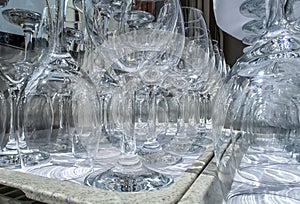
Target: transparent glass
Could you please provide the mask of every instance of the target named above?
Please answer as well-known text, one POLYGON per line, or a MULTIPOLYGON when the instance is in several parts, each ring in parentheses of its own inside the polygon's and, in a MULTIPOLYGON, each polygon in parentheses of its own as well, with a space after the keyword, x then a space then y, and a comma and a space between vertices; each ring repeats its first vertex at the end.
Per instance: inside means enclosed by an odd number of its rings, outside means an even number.
POLYGON ((177 131, 175 136, 166 150, 172 152, 182 155, 186 154, 193 155, 191 154, 199 155, 202 150, 200 139, 201 134, 198 134, 198 130, 196 126, 196 111, 198 111, 200 107, 198 102, 199 98, 198 92, 202 92, 213 77, 210 73, 213 69, 213 66, 209 66, 209 49, 210 39, 207 30, 206 22, 205 22, 202 11, 198 9, 190 7, 182 7, 182 9, 184 20, 184 26, 185 42, 182 56, 180 62, 170 70, 164 84, 174 98, 177 102, 179 110, 179 116, 177 122, 177 131), (199 81, 203 81, 200 85, 199 81))
POLYGON ((286 17, 286 5, 291 2, 278 0, 276 1, 265 1, 266 14, 267 20, 265 24, 266 32, 260 37, 258 42, 247 48, 244 54, 236 63, 230 72, 225 84, 217 94, 213 119, 213 130, 215 138, 215 153, 218 170, 218 175, 225 201, 229 203, 296 203, 300 202, 299 191, 299 143, 299 132, 300 123, 298 115, 299 111, 299 82, 298 77, 300 60, 299 55, 299 21, 289 21, 286 17))
POLYGON ((86 178, 87 185, 117 191, 148 191, 162 188, 170 185, 173 181, 172 177, 158 173, 158 172, 145 168, 137 152, 135 126, 136 106, 136 94, 137 90, 141 84, 141 74, 144 74, 143 70, 149 70, 152 68, 159 67, 159 61, 165 54, 169 48, 169 43, 174 35, 179 15, 179 3, 177 0, 157 1, 129 1, 99 0, 97 1, 85 0, 85 10, 87 30, 95 46, 97 57, 101 63, 102 67, 118 82, 122 99, 122 103, 112 103, 119 107, 110 107, 114 112, 114 122, 118 123, 120 127, 123 131, 120 138, 121 144, 121 155, 114 167, 107 171, 103 172, 95 172, 86 178))
POLYGON ((48 26, 51 34, 49 52, 39 65, 32 75, 24 91, 24 95, 20 109, 22 116, 22 135, 27 143, 28 149, 20 151, 21 153, 24 171, 40 175, 63 180, 70 180, 79 178, 91 172, 93 168, 93 163, 92 159, 97 151, 98 142, 101 137, 101 109, 96 89, 92 81, 66 49, 66 28, 65 30, 66 5, 67 1, 63 0, 55 0, 48 11, 49 22, 48 26), (38 160, 46 154, 50 154, 50 158, 45 163, 38 160))
MULTIPOLYGON (((0 154, 0 156, 11 161, 4 162, 10 167, 15 168, 20 168, 19 148, 23 149, 26 148, 26 144, 19 134, 19 116, 17 108, 20 101, 21 94, 29 76, 31 75, 39 58, 42 54, 41 50, 38 50, 37 33, 41 20, 42 14, 37 11, 33 11, 19 4, 19 7, 3 9, 2 10, 1 14, 5 20, 12 24, 12 26, 19 26, 22 30, 24 34, 24 48, 23 52, 19 52, 24 55, 15 55, 8 58, 4 54, 0 63, 1 68, 0 73, 0 77, 5 81, 9 96, 8 95, 9 103, 9 124, 8 139, 7 143, 0 154)), ((45 2, 41 0, 41 5, 45 6, 45 2)))

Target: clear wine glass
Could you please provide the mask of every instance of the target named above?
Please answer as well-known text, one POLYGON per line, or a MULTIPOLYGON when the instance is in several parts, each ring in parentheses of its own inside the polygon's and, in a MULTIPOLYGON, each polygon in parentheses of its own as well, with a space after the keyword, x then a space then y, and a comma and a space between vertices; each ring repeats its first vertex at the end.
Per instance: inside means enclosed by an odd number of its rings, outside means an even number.
POLYGON ((173 35, 172 40, 167 44, 166 51, 156 59, 150 65, 146 65, 144 70, 139 73, 139 75, 145 87, 147 87, 149 92, 148 97, 149 107, 148 111, 149 115, 147 122, 148 130, 146 133, 146 140, 140 148, 138 152, 143 158, 148 167, 155 168, 170 166, 174 165, 182 161, 182 156, 170 152, 166 152, 163 147, 168 144, 161 144, 158 137, 165 137, 164 132, 161 132, 160 127, 167 128, 168 122, 167 114, 169 110, 167 98, 168 90, 162 85, 169 73, 171 69, 179 63, 183 50, 185 39, 184 35, 183 18, 180 11, 175 30, 175 35, 173 35))
POLYGON ((168 148, 171 151, 183 154, 189 153, 190 154, 199 154, 199 150, 202 150, 201 144, 192 143, 198 136, 198 132, 195 121, 196 114, 196 110, 200 110, 197 103, 199 90, 203 93, 203 90, 207 83, 213 68, 209 66, 209 47, 210 39, 208 35, 205 20, 204 20, 202 11, 198 9, 189 7, 182 7, 185 25, 185 45, 181 62, 175 67, 171 71, 167 85, 172 93, 173 93, 179 105, 180 115, 177 126, 177 133, 174 139, 168 148), (202 87, 199 86, 199 81, 202 81, 201 85, 202 87), (195 144, 192 147, 191 144, 195 144))
POLYGON ((31 160, 23 159, 24 171, 40 175, 63 180, 70 180, 77 179, 90 172, 93 168, 93 163, 92 158, 96 155, 98 142, 101 137, 100 119, 101 109, 95 87, 91 80, 66 49, 66 31, 65 27, 66 19, 66 0, 55 0, 48 11, 51 35, 49 51, 46 56, 39 64, 37 68, 32 75, 25 88, 21 106, 22 120, 22 133, 29 148, 27 151, 21 151, 21 155, 34 154, 39 151, 42 154, 51 154, 49 161, 44 164, 36 165, 40 163, 31 158, 31 160))
POLYGON ((232 68, 226 82, 217 95, 213 117, 213 131, 215 138, 215 154, 221 187, 226 203, 266 203, 270 202, 281 203, 296 203, 300 202, 299 191, 299 140, 299 131, 300 123, 298 115, 299 103, 299 85, 298 81, 299 65, 299 19, 290 21, 287 17, 287 8, 291 2, 283 0, 270 1, 266 0, 264 5, 266 12, 266 20, 264 24, 266 32, 256 39, 259 40, 248 47, 232 68))
POLYGON ((37 12, 24 9, 20 8, 11 8, 2 10, 2 15, 4 19, 13 24, 21 27, 24 33, 24 52, 23 59, 18 58, 21 56, 15 56, 9 59, 1 60, 1 66, 0 75, 2 79, 6 82, 8 88, 10 108, 10 118, 9 131, 8 135, 9 138, 5 147, 1 154, 5 154, 6 159, 13 160, 5 162, 9 165, 11 165, 14 167, 18 167, 20 164, 18 149, 19 148, 26 148, 26 144, 23 140, 19 134, 19 126, 18 128, 19 118, 17 109, 24 86, 26 83, 26 81, 33 71, 35 66, 34 64, 38 62, 38 58, 40 53, 34 55, 33 36, 36 32, 41 21, 41 14, 37 12), (9 157, 6 155, 10 155, 9 157))
POLYGON ((96 158, 97 162, 103 165, 105 161, 108 161, 120 156, 119 146, 118 144, 121 132, 116 129, 118 126, 114 121, 109 121, 111 116, 110 109, 110 105, 112 102, 115 93, 118 92, 119 81, 118 76, 111 66, 105 66, 104 59, 105 57, 100 48, 105 38, 107 41, 106 31, 109 32, 108 24, 109 18, 106 13, 108 8, 119 9, 121 4, 120 5, 116 2, 110 1, 93 1, 94 6, 89 2, 88 6, 83 7, 82 3, 87 4, 87 2, 74 0, 73 3, 78 9, 84 8, 85 21, 87 38, 85 42, 86 48, 84 61, 88 74, 96 86, 102 105, 102 132, 104 136, 101 138, 99 146, 99 153, 96 158), (102 27, 101 23, 105 22, 108 22, 102 27))
POLYGON ((141 83, 138 73, 156 63, 156 59, 163 55, 173 35, 177 23, 179 8, 179 3, 177 0, 159 1, 140 1, 136 4, 130 1, 125 1, 121 2, 117 1, 104 0, 94 1, 86 0, 85 4, 87 20, 87 27, 90 34, 96 41, 100 50, 99 54, 103 55, 104 67, 112 69, 118 74, 118 81, 121 89, 123 102, 121 106, 121 111, 116 115, 121 124, 124 131, 121 138, 121 148, 122 154, 115 167, 105 172, 95 172, 86 178, 87 185, 89 185, 110 190, 121 191, 131 191, 133 192, 160 189, 167 186, 173 182, 172 177, 157 172, 146 168, 137 154, 136 148, 135 129, 135 119, 136 89, 141 83))

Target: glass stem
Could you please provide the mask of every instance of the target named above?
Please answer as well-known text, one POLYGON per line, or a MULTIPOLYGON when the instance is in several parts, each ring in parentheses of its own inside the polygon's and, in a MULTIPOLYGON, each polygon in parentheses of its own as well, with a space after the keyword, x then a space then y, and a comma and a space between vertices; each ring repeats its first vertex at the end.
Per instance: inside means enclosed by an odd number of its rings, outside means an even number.
POLYGON ((61 54, 67 53, 66 46, 65 30, 66 10, 67 0, 55 0, 55 4, 52 8, 51 10, 54 18, 54 26, 50 26, 53 28, 52 31, 53 33, 51 42, 53 42, 54 43, 50 45, 52 50, 52 52, 50 53, 61 54))
POLYGON ((60 96, 59 99, 59 112, 58 110, 59 114, 59 135, 67 135, 69 131, 68 130, 68 126, 67 119, 68 119, 65 112, 65 108, 68 108, 66 107, 65 107, 65 103, 68 103, 64 100, 64 96, 60 96))
POLYGON ((8 89, 9 94, 10 110, 10 123, 9 136, 9 140, 6 146, 7 149, 14 149, 14 150, 18 149, 17 142, 18 137, 17 136, 17 117, 18 119, 17 112, 17 106, 19 99, 19 92, 20 92, 18 88, 10 88, 12 89, 8 89))
POLYGON ((141 162, 136 152, 136 148, 135 125, 135 105, 136 95, 135 97, 136 92, 132 90, 128 90, 130 91, 123 91, 123 98, 124 100, 122 105, 123 109, 121 118, 123 126, 124 132, 124 134, 122 134, 121 141, 121 150, 122 156, 119 158, 118 163, 122 171, 132 170, 139 169, 141 166, 141 162))
POLYGON ((148 129, 148 135, 147 140, 143 145, 143 150, 146 151, 156 152, 161 150, 161 146, 158 141, 157 126, 157 114, 159 102, 158 101, 157 95, 157 91, 156 87, 153 87, 152 92, 149 97, 150 97, 149 104, 150 102, 149 109, 148 129))
POLYGON ((196 99, 195 95, 193 91, 188 91, 188 119, 189 127, 195 127, 196 123, 196 99))
POLYGON ((23 61, 26 62, 27 62, 28 58, 28 51, 29 49, 32 45, 32 38, 33 34, 36 29, 36 27, 39 25, 37 24, 34 25, 30 23, 24 23, 22 26, 24 34, 25 46, 24 53, 24 57, 23 61))
POLYGON ((187 106, 186 108, 186 100, 185 93, 182 93, 181 97, 180 95, 178 99, 179 103, 179 106, 180 112, 178 120, 177 129, 178 129, 177 132, 176 138, 182 137, 186 137, 184 136, 186 132, 185 122, 186 110, 187 106))
POLYGON ((27 58, 28 54, 28 49, 29 43, 32 43, 32 33, 30 32, 24 32, 25 40, 25 47, 24 60, 23 58, 24 62, 26 62, 28 57, 27 58))
POLYGON ((285 12, 285 6, 288 0, 265 0, 266 12, 266 27, 272 31, 274 29, 271 29, 272 27, 285 26, 287 22, 285 12))
MULTIPOLYGON (((71 143, 70 132, 69 116, 70 112, 70 102, 69 97, 61 94, 58 94, 58 116, 59 121, 58 138, 57 138, 59 143, 60 143, 62 148, 69 147, 76 148, 69 143, 71 143)), ((69 149, 60 149, 57 151, 69 151, 69 149)), ((55 104, 55 102, 56 101, 52 101, 52 104, 55 104)), ((55 100, 56 97, 53 97, 53 100, 55 100)), ((53 126, 55 125, 54 123, 53 126)))

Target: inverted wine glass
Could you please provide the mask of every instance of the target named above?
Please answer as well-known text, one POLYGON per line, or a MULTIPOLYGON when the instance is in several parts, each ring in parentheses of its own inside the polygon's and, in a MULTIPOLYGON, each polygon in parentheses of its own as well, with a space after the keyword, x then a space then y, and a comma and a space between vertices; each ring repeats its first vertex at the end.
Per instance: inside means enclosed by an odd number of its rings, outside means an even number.
POLYGON ((66 6, 66 0, 55 0, 51 6, 48 13, 51 20, 49 25, 52 35, 49 43, 50 47, 46 57, 41 61, 25 87, 21 108, 22 118, 22 133, 29 148, 27 151, 21 151, 21 155, 33 155, 38 154, 42 155, 46 154, 50 154, 50 158, 45 164, 35 160, 36 157, 31 160, 24 159, 23 162, 24 171, 40 175, 63 180, 70 180, 77 179, 90 172, 93 168, 93 163, 92 159, 97 149, 98 141, 101 137, 100 120, 100 108, 99 101, 94 84, 66 49, 66 32, 65 28, 66 6))
POLYGON ((10 107, 9 122, 10 120, 9 127, 8 138, 9 138, 5 147, 1 153, 1 158, 3 153, 4 160, 13 160, 5 162, 5 163, 12 167, 16 167, 20 166, 20 164, 18 148, 26 148, 26 143, 22 139, 19 134, 19 126, 18 128, 19 118, 17 108, 19 103, 22 91, 30 74, 33 72, 35 65, 34 65, 39 59, 40 52, 34 52, 33 37, 37 30, 41 21, 41 14, 38 12, 29 10, 22 8, 9 8, 2 10, 2 15, 4 19, 13 24, 21 27, 24 33, 24 52, 21 52, 22 56, 16 55, 11 58, 1 60, 1 65, 0 75, 7 85, 8 89, 8 96, 10 107))
POLYGON ((264 26, 266 32, 260 36, 256 36, 258 41, 247 48, 232 68, 226 82, 217 95, 213 117, 213 132, 216 140, 215 147, 215 153, 220 183, 224 198, 227 203, 296 203, 300 202, 299 191, 299 137, 299 129, 300 125, 298 116, 299 102, 299 84, 298 80, 299 66, 299 19, 290 21, 286 14, 287 5, 292 2, 280 0, 276 1, 265 1, 266 19, 264 26))

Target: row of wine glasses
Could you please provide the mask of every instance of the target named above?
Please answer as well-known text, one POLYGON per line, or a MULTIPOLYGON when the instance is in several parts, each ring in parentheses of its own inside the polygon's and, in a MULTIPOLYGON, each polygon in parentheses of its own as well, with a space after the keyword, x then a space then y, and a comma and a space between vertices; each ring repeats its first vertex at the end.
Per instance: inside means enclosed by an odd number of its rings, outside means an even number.
POLYGON ((227 72, 228 67, 217 44, 211 40, 201 11, 195 8, 181 7, 178 0, 150 1, 109 1, 99 0, 69 1, 61 0, 49 1, 45 0, 43 12, 31 12, 26 9, 17 9, 3 10, 2 15, 9 16, 13 10, 14 21, 7 17, 8 22, 18 22, 24 28, 27 23, 32 30, 24 30, 26 46, 25 60, 9 59, 17 63, 0 59, 1 73, 7 87, 12 87, 8 99, 4 90, 0 94, 0 107, 11 106, 10 115, 3 107, 0 119, 1 146, 3 155, 1 166, 57 179, 73 181, 108 190, 119 191, 147 191, 164 188, 174 182, 174 178, 184 171, 212 143, 211 132, 211 109, 215 93, 227 72), (12 84, 6 79, 13 76, 22 78, 18 84, 12 84), (6 125, 8 120, 11 131, 7 132, 6 125), (36 52, 30 58, 29 51, 36 52), (39 40, 41 44, 41 49, 37 49, 39 40), (15 146, 7 148, 13 141, 15 146), (37 35, 31 41, 33 33, 37 35), (33 48, 29 48, 34 41, 33 48))
MULTIPOLYGON (((111 109, 107 116, 113 120, 113 126, 108 117, 108 126, 113 127, 113 135, 108 135, 108 138, 113 138, 121 142, 121 148, 122 152, 113 168, 105 172, 101 170, 90 175, 86 180, 90 185, 112 190, 120 189, 124 184, 120 185, 120 181, 124 180, 136 188, 141 188, 137 180, 146 183, 142 178, 148 179, 148 175, 156 179, 156 185, 169 185, 170 178, 160 172, 168 166, 181 163, 186 154, 193 155, 199 155, 203 146, 211 144, 211 140, 204 130, 203 125, 199 135, 196 130, 189 130, 185 127, 187 121, 190 127, 194 125, 188 116, 198 110, 202 104, 197 103, 210 94, 213 89, 217 89, 217 84, 227 68, 220 53, 219 58, 215 57, 218 53, 214 53, 201 10, 191 8, 181 8, 182 16, 178 16, 177 22, 174 26, 175 34, 169 31, 161 30, 150 31, 155 25, 148 13, 144 14, 144 10, 139 14, 137 10, 124 15, 125 20, 130 19, 130 27, 125 35, 116 33, 115 23, 116 19, 112 19, 116 6, 103 2, 96 7, 89 4, 86 6, 87 12, 87 25, 96 48, 95 52, 99 53, 96 60, 102 62, 93 67, 92 73, 105 73, 111 76, 101 81, 99 91, 105 82, 107 88, 103 96, 111 96, 111 109), (193 97, 193 101, 185 100, 187 91, 194 85, 194 91, 202 89, 202 94, 198 93, 193 95, 206 95, 199 97, 193 97), (171 113, 177 115, 175 121, 175 131, 171 135, 168 126, 173 125, 169 116, 171 106, 176 108, 171 113), (138 114, 131 113, 129 118, 124 119, 124 110, 131 111, 137 110, 138 114), (143 19, 134 23, 133 18, 137 15, 147 15, 143 19), (210 78, 201 76, 201 73, 217 73, 210 78), (194 103, 193 108, 185 112, 188 103, 194 103), (223 65, 221 70, 216 70, 215 64, 219 63, 223 65), (161 143, 167 136, 171 137, 167 144, 161 143), (118 132, 120 138, 116 137, 114 129, 118 132), (116 91, 115 82, 119 83, 116 91), (104 59, 99 59, 99 54, 104 59), (164 130, 157 128, 162 126, 164 130), (187 153, 191 148, 191 154, 187 153), (147 47, 142 46, 147 43, 147 47)), ((156 13, 149 9, 157 6, 147 7, 147 12, 156 13)), ((210 118, 205 116, 205 120, 210 118)), ((109 127, 106 131, 110 132, 109 127)))

